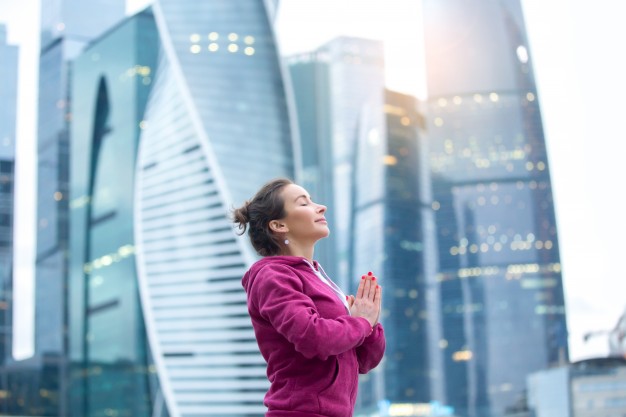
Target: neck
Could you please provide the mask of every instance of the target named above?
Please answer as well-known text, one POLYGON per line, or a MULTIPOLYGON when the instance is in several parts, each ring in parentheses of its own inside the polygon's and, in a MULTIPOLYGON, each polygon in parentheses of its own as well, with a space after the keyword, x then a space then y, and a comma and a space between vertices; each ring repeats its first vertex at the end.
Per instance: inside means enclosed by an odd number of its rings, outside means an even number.
POLYGON ((314 249, 314 245, 303 245, 296 242, 291 242, 283 248, 283 254, 291 256, 301 257, 305 258, 311 262, 313 262, 314 249))

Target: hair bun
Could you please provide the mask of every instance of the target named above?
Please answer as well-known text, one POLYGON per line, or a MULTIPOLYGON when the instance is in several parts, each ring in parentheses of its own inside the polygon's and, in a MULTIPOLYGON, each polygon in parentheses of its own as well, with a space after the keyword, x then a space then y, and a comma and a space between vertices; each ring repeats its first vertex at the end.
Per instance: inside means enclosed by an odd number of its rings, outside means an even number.
POLYGON ((247 226, 250 221, 249 214, 249 208, 250 202, 246 201, 241 207, 233 210, 233 221, 238 227, 241 231, 242 235, 246 230, 247 226))

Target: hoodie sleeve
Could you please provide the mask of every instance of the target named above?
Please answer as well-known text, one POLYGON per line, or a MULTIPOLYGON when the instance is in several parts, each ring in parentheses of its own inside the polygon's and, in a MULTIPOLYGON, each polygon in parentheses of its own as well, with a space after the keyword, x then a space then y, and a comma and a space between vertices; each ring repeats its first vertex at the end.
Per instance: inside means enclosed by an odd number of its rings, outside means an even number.
POLYGON ((386 343, 383 326, 379 323, 374 327, 372 332, 356 350, 359 369, 359 373, 365 374, 378 365, 382 359, 385 351, 386 343))
POLYGON ((261 316, 266 320, 304 356, 308 358, 318 357, 323 360, 332 355, 337 355, 354 348, 362 344, 371 331, 370 323, 365 319, 360 317, 342 316, 335 319, 325 319, 320 317, 311 298, 304 294, 302 280, 290 269, 282 265, 268 265, 259 271, 250 290, 250 298, 261 316))

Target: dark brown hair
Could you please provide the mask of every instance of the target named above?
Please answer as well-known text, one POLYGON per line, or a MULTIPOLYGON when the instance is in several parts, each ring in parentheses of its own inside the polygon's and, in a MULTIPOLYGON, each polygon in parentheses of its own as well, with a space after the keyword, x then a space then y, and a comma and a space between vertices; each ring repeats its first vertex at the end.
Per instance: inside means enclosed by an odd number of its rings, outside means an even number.
POLYGON ((284 178, 279 178, 270 181, 263 186, 255 195, 251 200, 245 202, 242 207, 233 210, 233 222, 238 225, 241 236, 249 228, 248 234, 252 245, 259 255, 264 256, 278 255, 281 251, 280 238, 270 230, 269 225, 270 221, 284 218, 286 214, 284 207, 284 200, 281 193, 285 186, 293 184, 291 180, 284 178))

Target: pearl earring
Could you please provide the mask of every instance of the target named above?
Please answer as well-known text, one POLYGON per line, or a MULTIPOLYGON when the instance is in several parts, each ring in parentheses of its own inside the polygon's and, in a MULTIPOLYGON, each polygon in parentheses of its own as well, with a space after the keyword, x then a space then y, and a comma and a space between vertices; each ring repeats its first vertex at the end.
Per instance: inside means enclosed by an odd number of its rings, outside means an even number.
POLYGON ((285 245, 289 245, 289 240, 287 239, 284 240, 285 245))

